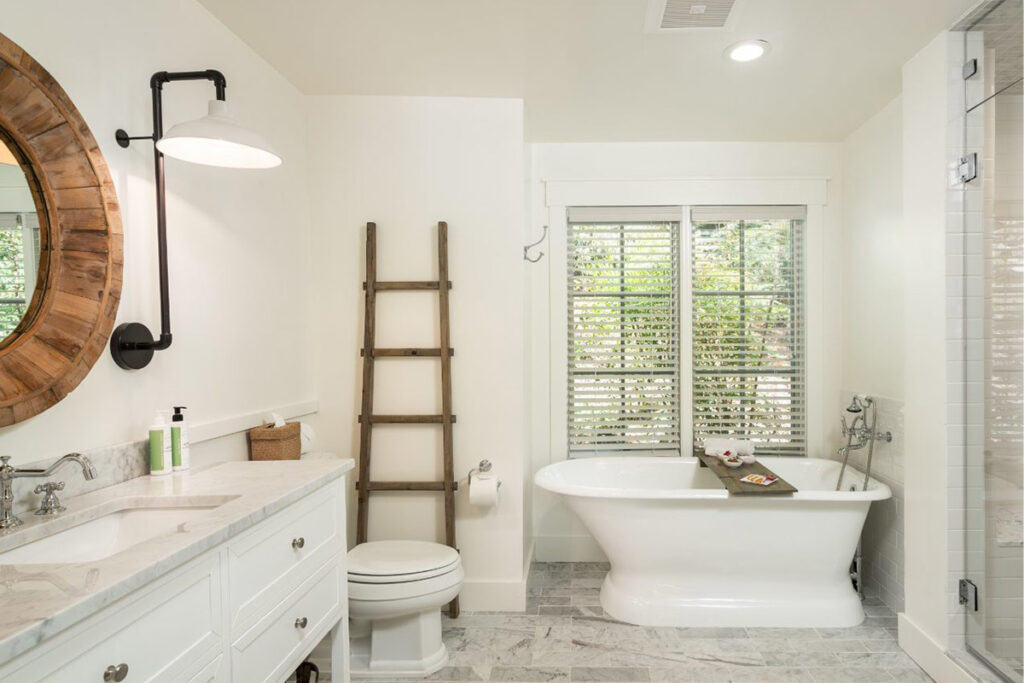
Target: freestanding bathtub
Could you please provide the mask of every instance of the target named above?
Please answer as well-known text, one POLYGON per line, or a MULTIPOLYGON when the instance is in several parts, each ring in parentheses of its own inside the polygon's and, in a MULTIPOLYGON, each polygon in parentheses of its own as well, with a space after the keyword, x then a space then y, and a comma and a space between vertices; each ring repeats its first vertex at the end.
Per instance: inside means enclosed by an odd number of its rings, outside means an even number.
POLYGON ((861 624, 864 612, 850 579, 849 569, 870 504, 891 497, 890 488, 872 478, 866 491, 849 491, 850 486, 862 487, 864 475, 848 467, 841 491, 834 491, 840 463, 824 459, 791 457, 759 457, 759 461, 798 488, 798 493, 774 496, 737 496, 728 494, 714 474, 692 457, 600 457, 565 460, 542 468, 535 476, 536 485, 563 496, 609 558, 611 568, 601 587, 601 605, 609 615, 621 621, 648 626, 839 627, 861 624))

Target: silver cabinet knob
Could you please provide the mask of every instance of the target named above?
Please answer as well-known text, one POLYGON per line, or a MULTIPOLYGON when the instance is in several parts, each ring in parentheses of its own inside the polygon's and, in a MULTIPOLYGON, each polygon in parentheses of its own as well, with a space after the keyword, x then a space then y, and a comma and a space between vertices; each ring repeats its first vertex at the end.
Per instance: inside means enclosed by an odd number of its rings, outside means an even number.
POLYGON ((293 539, 291 543, 293 549, 300 549, 304 547, 305 541, 304 537, 299 537, 293 539))
POLYGON ((299 629, 303 629, 308 625, 308 620, 306 617, 302 617, 295 620, 295 628, 299 629))
POLYGON ((112 681, 118 683, 125 680, 128 673, 129 668, 126 663, 120 663, 122 664, 108 666, 104 672, 103 677, 103 682, 108 682, 112 681))

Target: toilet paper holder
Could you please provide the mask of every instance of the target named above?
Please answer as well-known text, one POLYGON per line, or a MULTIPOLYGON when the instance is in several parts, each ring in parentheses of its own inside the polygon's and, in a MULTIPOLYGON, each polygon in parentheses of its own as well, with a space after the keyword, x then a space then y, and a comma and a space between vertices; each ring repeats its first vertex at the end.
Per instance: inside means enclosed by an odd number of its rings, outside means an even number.
MULTIPOLYGON (((489 473, 492 468, 492 464, 488 459, 484 459, 475 467, 470 470, 467 476, 467 483, 471 484, 473 473, 489 473)), ((497 488, 501 487, 501 482, 500 479, 497 483, 497 488)))

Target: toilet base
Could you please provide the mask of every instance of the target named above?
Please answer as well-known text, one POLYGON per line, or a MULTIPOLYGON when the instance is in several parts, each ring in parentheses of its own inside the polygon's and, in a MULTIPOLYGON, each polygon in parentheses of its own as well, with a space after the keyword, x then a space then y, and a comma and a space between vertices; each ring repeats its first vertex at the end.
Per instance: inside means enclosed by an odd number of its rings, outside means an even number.
POLYGON ((441 639, 440 611, 436 609, 428 612, 387 619, 362 620, 353 618, 350 622, 350 673, 353 678, 369 679, 376 678, 422 678, 434 673, 444 667, 448 661, 448 652, 441 639))

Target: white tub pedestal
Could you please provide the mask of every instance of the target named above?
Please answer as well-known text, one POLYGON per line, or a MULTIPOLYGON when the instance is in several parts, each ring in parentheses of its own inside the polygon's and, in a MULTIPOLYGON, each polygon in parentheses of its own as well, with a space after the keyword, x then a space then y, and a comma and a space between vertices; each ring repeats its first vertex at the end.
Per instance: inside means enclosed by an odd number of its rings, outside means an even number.
POLYGON ((794 582, 792 586, 753 586, 737 587, 724 583, 645 578, 619 581, 612 570, 601 587, 601 605, 606 613, 619 621, 644 626, 669 627, 793 627, 844 628, 860 625, 865 617, 859 597, 849 581, 817 586, 794 582))

